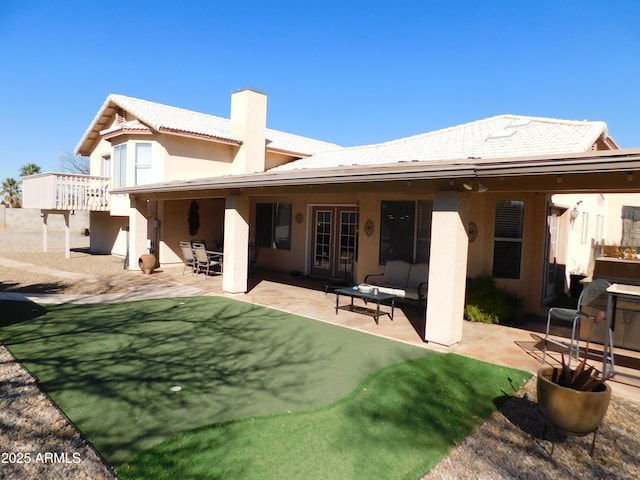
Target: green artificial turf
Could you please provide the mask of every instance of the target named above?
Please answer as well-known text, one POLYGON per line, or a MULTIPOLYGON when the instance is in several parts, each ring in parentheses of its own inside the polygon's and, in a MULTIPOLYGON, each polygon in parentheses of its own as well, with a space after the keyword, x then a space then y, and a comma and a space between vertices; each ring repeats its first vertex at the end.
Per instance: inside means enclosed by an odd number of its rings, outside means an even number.
POLYGON ((387 365, 430 354, 423 349, 246 303, 219 297, 191 297, 114 304, 47 306, 47 314, 33 318, 30 305, 20 322, 0 327, 0 339, 36 377, 42 387, 91 441, 111 465, 118 466, 144 450, 180 432, 216 422, 316 408, 332 403, 345 396, 370 374, 387 365), (180 392, 171 391, 172 386, 181 386, 180 392))
POLYGON ((526 373, 492 365, 451 354, 440 354, 421 358, 390 366, 376 372, 344 399, 329 406, 309 411, 222 423, 182 433, 141 454, 132 461, 118 469, 119 477, 125 479, 276 479, 388 479, 417 479, 440 460, 448 451, 494 410, 496 398, 519 388, 530 375, 526 373))
POLYGON ((62 305, 34 311, 32 306, 17 306, 16 321, 7 321, 0 329, 0 339, 37 378, 42 386, 123 478, 417 478, 494 409, 495 398, 518 388, 529 374, 452 355, 445 355, 309 319, 221 297, 197 297, 99 305, 62 305))

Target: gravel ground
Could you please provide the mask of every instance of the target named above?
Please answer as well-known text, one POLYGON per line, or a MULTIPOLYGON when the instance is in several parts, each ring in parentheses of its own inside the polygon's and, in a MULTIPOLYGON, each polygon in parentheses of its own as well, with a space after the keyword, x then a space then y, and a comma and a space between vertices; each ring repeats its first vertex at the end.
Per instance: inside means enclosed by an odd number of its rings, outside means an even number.
POLYGON ((564 437, 545 427, 545 422, 536 402, 536 378, 534 377, 519 391, 498 404, 498 410, 427 474, 421 480, 470 478, 488 480, 529 479, 640 479, 640 461, 638 457, 640 450, 640 404, 613 396, 609 408, 598 432, 593 456, 589 455, 593 434, 582 437, 564 437))
POLYGON ((96 452, 91 445, 59 409, 52 402, 49 397, 39 390, 33 378, 15 359, 5 348, 0 345, 0 478, 9 480, 44 479, 68 480, 93 479, 116 479, 115 475, 96 452))
MULTIPOLYGON (((528 478, 551 479, 577 478, 600 479, 640 479, 640 404, 614 396, 597 438, 594 456, 588 455, 592 437, 561 437, 544 427, 544 421, 538 409, 535 397, 535 377, 514 396, 498 403, 498 410, 459 445, 422 479, 499 479, 528 478)), ((37 453, 54 452, 68 453, 73 462, 73 452, 82 460, 76 464, 0 464, 0 478, 86 479, 113 478, 112 472, 102 464, 101 459, 45 394, 40 393, 30 376, 0 345, 0 452, 31 452, 32 459, 37 453)), ((0 291, 88 294, 129 292, 133 290, 158 288, 163 285, 137 272, 124 271, 121 258, 106 255, 92 256, 80 251, 72 252, 72 259, 64 259, 62 235, 50 240, 52 253, 41 253, 41 232, 21 232, 16 246, 15 233, 0 230, 0 257, 87 275, 81 279, 68 279, 20 268, 0 267, 0 291), (8 238, 13 238, 11 246, 7 246, 8 238)), ((86 237, 72 238, 72 247, 81 249, 89 245, 86 237)))

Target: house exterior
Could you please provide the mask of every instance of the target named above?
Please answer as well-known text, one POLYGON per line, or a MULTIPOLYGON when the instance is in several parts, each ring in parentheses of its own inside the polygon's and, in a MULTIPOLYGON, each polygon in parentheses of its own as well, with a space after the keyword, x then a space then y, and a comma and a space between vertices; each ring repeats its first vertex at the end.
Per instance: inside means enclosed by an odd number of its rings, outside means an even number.
MULTIPOLYGON (((258 263, 262 268, 307 274, 318 278, 363 280, 367 274, 383 272, 386 261, 396 259, 429 263, 425 340, 448 346, 461 341, 466 278, 491 273, 500 285, 523 296, 527 312, 539 312, 545 299, 557 292, 558 278, 556 251, 561 232, 554 230, 555 244, 550 235, 553 218, 567 219, 571 206, 554 204, 552 194, 639 191, 640 178, 629 181, 622 174, 640 168, 640 152, 619 150, 602 122, 572 121, 512 115, 505 115, 379 144, 347 148, 266 128, 266 94, 244 89, 232 95, 230 119, 221 118, 118 95, 108 97, 77 146, 76 154, 91 156, 91 181, 109 183, 82 190, 85 199, 94 198, 91 216, 91 249, 127 256, 130 268, 136 268, 139 255, 154 252, 162 266, 181 262, 179 240, 203 239, 224 249, 223 289, 230 294, 246 293, 250 245, 260 247, 258 263), (188 221, 196 210, 198 229, 188 221)), ((30 198, 30 206, 42 205, 42 199, 30 198)), ((58 212, 60 205, 45 205, 58 212)))
MULTIPOLYGON (((591 276, 593 272, 595 259, 602 254, 605 246, 625 248, 632 247, 640 251, 640 194, 636 193, 619 194, 599 193, 577 193, 573 194, 557 194, 552 196, 552 203, 558 208, 568 213, 563 220, 562 230, 567 232, 564 250, 557 253, 559 262, 566 266, 567 275, 591 276)), ((627 173, 628 181, 632 182, 634 178, 633 173, 627 173)), ((569 276, 565 279, 569 283, 569 276)))

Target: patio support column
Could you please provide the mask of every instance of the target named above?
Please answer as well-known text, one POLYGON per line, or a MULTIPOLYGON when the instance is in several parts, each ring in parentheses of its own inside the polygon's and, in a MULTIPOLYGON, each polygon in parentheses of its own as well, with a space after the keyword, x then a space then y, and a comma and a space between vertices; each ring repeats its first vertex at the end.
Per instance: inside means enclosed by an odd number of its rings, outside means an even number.
POLYGON ((245 293, 248 288, 249 222, 250 206, 249 198, 244 196, 228 196, 226 200, 224 222, 224 254, 223 277, 223 290, 228 293, 245 293))
POLYGON ((129 219, 128 269, 133 270, 139 270, 138 260, 141 254, 148 253, 148 221, 145 215, 147 208, 146 202, 138 201, 132 198, 129 219))
POLYGON ((65 225, 65 258, 68 259, 70 258, 70 211, 66 211, 63 213, 65 225))
POLYGON ((48 250, 48 212, 44 211, 43 210, 41 214, 43 221, 43 242, 42 246, 43 248, 43 252, 47 252, 48 250))
POLYGON ((425 340, 447 346, 453 345, 461 341, 466 285, 468 246, 468 238, 461 213, 464 195, 458 192, 437 192, 434 197, 427 302, 425 340))

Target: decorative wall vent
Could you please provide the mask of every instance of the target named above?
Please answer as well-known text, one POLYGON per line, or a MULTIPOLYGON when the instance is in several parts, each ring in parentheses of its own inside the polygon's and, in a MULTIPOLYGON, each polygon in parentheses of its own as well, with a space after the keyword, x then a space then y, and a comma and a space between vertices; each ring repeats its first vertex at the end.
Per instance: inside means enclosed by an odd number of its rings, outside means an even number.
POLYGON ((126 116, 124 111, 122 108, 118 108, 116 112, 116 122, 117 124, 121 124, 126 122, 126 116))

